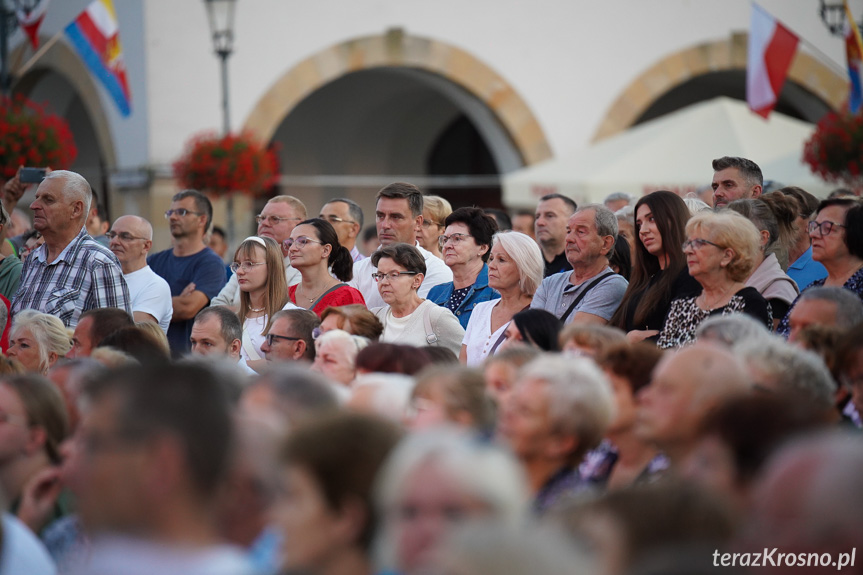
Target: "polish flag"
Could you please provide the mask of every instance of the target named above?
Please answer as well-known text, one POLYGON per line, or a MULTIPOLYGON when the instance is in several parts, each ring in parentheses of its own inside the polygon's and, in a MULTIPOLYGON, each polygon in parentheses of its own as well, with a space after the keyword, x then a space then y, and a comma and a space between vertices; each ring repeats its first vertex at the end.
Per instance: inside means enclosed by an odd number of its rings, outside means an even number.
POLYGON ((798 38, 768 13, 753 3, 751 22, 748 45, 746 90, 748 103, 751 110, 766 118, 775 105, 797 47, 798 38))

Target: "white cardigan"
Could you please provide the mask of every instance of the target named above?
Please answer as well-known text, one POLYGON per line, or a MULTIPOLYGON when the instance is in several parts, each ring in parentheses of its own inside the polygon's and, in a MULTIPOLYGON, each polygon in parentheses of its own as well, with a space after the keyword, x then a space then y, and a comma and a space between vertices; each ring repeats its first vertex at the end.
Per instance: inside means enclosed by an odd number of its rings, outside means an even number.
MULTIPOLYGON (((402 332, 395 336, 388 337, 388 327, 392 322, 393 318, 389 306, 374 308, 370 310, 375 314, 384 326, 384 330, 380 342, 396 343, 423 347, 429 345, 425 328, 424 315, 428 313, 430 325, 434 334, 437 338, 435 345, 449 349, 457 356, 459 355, 465 332, 455 315, 447 308, 439 306, 428 300, 423 300, 416 310, 406 317, 409 318, 402 332)), ((403 320, 406 318, 397 318, 403 320)))

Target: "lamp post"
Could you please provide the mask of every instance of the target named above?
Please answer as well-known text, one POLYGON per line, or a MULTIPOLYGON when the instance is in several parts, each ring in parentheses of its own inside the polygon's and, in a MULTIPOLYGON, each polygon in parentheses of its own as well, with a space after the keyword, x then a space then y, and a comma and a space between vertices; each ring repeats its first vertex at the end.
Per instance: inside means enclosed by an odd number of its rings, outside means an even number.
POLYGON ((846 9, 843 1, 839 0, 820 0, 819 7, 819 14, 823 22, 832 34, 836 36, 843 36, 846 17, 846 9))
MULTIPOLYGON (((227 61, 233 50, 234 29, 234 12, 236 0, 204 0, 207 10, 214 51, 220 60, 222 93, 223 131, 223 135, 229 134, 230 128, 229 94, 227 61)), ((234 237, 233 197, 229 195, 226 202, 228 243, 232 242, 234 237)))

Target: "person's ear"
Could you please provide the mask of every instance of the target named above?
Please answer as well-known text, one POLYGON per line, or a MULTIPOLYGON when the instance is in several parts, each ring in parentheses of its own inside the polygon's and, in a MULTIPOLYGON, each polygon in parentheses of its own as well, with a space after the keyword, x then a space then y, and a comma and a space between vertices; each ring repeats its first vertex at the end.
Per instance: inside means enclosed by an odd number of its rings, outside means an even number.
POLYGON ((415 232, 417 233, 421 233, 422 231, 423 216, 421 214, 415 218, 415 232))
POLYGON ((551 459, 556 459, 565 458, 570 454, 574 452, 579 443, 578 438, 572 435, 566 435, 559 433, 554 433, 549 439, 545 449, 546 455, 551 459))
POLYGON ((76 220, 80 218, 83 214, 84 210, 84 202, 79 200, 72 203, 72 218, 70 219, 76 220))
POLYGON ((770 239, 770 232, 767 230, 762 230, 760 231, 761 241, 760 245, 762 249, 766 247, 770 239))
POLYGON ((41 426, 31 426, 29 429, 28 439, 25 445, 25 451, 27 455, 32 455, 44 449, 47 439, 47 431, 41 426))
POLYGON ((479 255, 482 256, 486 254, 490 249, 489 245, 485 244, 481 244, 479 247, 479 255))
POLYGON ((728 266, 733 261, 735 254, 734 250, 730 248, 726 248, 724 252, 723 257, 719 265, 724 268, 728 266))
POLYGON ((240 355, 240 351, 242 347, 242 341, 239 339, 234 339, 230 344, 228 349, 229 351, 229 355, 233 357, 237 357, 240 355))
POLYGON ((328 260, 329 256, 332 251, 333 247, 331 244, 323 244, 322 247, 322 259, 327 260, 328 260))
POLYGON ((610 235, 602 237, 603 242, 603 246, 601 252, 602 255, 607 255, 613 250, 615 242, 615 237, 610 235))
POLYGON ((293 360, 301 360, 305 355, 307 348, 307 343, 303 340, 299 340, 294 342, 295 346, 295 352, 294 350, 293 360))
POLYGON ((52 351, 48 353, 48 363, 49 369, 54 366, 54 365, 59 357, 59 356, 56 352, 52 351))
POLYGON ((348 497, 335 512, 337 518, 334 524, 334 533, 336 540, 341 541, 344 546, 355 546, 359 544, 366 526, 369 521, 369 513, 362 501, 356 497, 348 497))
POLYGON ((419 273, 414 276, 413 275, 413 280, 412 287, 415 289, 419 289, 421 286, 423 282, 424 278, 424 274, 420 273, 419 273))

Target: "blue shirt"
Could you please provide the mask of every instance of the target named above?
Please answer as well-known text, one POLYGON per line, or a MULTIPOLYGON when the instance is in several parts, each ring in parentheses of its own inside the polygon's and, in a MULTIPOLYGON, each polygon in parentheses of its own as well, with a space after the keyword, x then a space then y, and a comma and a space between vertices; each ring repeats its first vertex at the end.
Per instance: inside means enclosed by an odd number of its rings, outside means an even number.
POLYGON ((789 265, 786 274, 795 281, 801 291, 810 285, 814 281, 823 279, 827 277, 828 273, 826 269, 820 262, 813 260, 812 255, 811 245, 796 261, 789 265))
MULTIPOLYGON (((482 268, 473 284, 465 297, 453 312, 458 319, 462 327, 466 328, 475 304, 500 298, 500 294, 488 286, 488 266, 484 263, 482 268)), ((433 287, 426 298, 440 306, 445 307, 454 290, 454 282, 449 282, 433 287)))
MULTIPOLYGON (((189 283, 194 283, 196 290, 205 294, 209 300, 215 297, 226 283, 224 263, 214 251, 207 247, 197 253, 189 256, 179 257, 174 255, 172 248, 149 256, 147 262, 154 272, 166 280, 170 287, 172 297, 179 296, 189 283)), ((177 356, 190 351, 190 338, 193 319, 187 320, 172 320, 167 335, 172 352, 177 356)))

